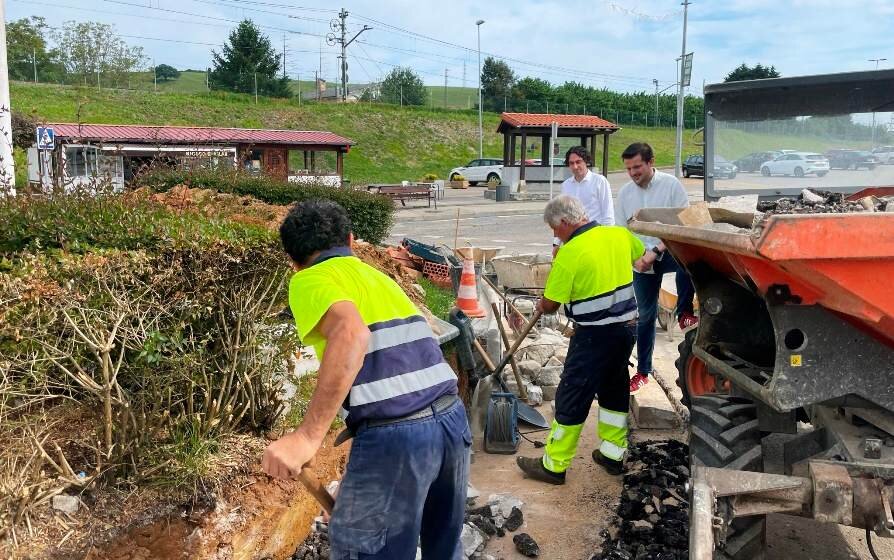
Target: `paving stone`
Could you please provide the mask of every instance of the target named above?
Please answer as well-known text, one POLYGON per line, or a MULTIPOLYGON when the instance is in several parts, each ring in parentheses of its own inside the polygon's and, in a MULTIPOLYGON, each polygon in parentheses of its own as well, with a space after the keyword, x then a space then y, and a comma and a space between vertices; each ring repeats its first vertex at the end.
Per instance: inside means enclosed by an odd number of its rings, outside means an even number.
POLYGON ((646 385, 630 397, 631 403, 630 407, 634 424, 639 429, 673 429, 679 426, 679 419, 671 403, 657 382, 651 379, 646 385))

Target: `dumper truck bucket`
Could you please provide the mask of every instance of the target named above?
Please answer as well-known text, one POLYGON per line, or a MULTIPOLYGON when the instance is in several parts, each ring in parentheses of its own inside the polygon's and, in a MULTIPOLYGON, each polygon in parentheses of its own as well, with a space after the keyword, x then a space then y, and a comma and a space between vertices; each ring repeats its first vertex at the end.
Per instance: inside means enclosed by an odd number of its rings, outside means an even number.
POLYGON ((662 239, 676 259, 691 273, 702 313, 695 354, 715 370, 781 411, 857 392, 889 410, 894 409, 894 399, 889 384, 894 372, 894 299, 892 293, 894 274, 894 213, 880 212, 829 214, 772 215, 756 231, 749 227, 754 216, 710 208, 715 224, 699 228, 681 225, 678 208, 642 209, 630 224, 632 231, 662 239), (836 377, 830 373, 836 363, 840 366, 836 377), (855 356, 850 353, 860 353, 859 365, 854 365, 855 356))

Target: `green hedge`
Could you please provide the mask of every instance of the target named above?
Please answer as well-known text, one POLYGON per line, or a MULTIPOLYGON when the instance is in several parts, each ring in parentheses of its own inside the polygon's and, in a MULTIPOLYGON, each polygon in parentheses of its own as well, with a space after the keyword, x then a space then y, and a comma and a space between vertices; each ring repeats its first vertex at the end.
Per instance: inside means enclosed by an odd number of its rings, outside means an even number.
POLYGON ((230 171, 156 169, 147 173, 137 180, 138 185, 147 186, 161 193, 181 184, 194 188, 212 189, 219 192, 251 196, 269 204, 286 205, 306 200, 331 200, 344 207, 351 219, 355 236, 369 242, 379 244, 387 236, 393 222, 394 205, 389 198, 350 188, 335 188, 323 185, 300 185, 276 180, 268 177, 230 171))
POLYGON ((85 253, 95 249, 138 250, 182 245, 182 241, 197 240, 207 245, 223 241, 248 246, 278 242, 275 234, 261 227, 185 214, 173 214, 159 204, 136 196, 100 195, 58 195, 46 197, 0 197, 0 255, 8 255, 26 250, 39 251, 58 249, 75 253, 85 253))

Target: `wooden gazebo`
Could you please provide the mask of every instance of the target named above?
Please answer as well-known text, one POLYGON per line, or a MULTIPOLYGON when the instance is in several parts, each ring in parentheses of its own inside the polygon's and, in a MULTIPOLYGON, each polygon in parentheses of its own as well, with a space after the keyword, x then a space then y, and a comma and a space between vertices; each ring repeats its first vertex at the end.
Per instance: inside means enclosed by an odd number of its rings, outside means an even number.
POLYGON ((607 172, 609 136, 619 129, 618 125, 596 116, 582 115, 511 113, 503 113, 498 130, 504 136, 503 167, 520 167, 518 177, 520 181, 526 181, 526 156, 529 138, 536 137, 541 139, 541 158, 540 166, 549 166, 552 155, 549 151, 552 123, 557 123, 557 137, 572 137, 580 139, 580 144, 589 150, 595 165, 597 136, 602 136, 602 162, 601 169, 604 176, 607 172), (516 149, 520 139, 520 159, 516 161, 516 149))

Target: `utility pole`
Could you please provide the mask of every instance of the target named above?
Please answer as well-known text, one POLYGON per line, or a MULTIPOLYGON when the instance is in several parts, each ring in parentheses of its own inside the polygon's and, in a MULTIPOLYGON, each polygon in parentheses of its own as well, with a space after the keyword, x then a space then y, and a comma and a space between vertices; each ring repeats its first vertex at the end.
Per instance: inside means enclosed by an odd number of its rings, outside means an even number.
POLYGON ((283 35, 283 45, 282 64, 283 78, 287 77, 286 76, 286 37, 284 33, 283 35))
POLYGON ((478 41, 478 95, 479 131, 479 159, 483 157, 483 117, 481 77, 481 52, 480 29, 482 24, 485 23, 482 19, 476 21, 478 41))
POLYGON ((157 65, 155 64, 155 60, 153 57, 152 62, 153 66, 154 82, 154 91, 157 92, 157 65))
POLYGON ((257 73, 255 70, 254 75, 254 91, 255 103, 257 106, 258 102, 258 90, 257 77, 257 73))
MULTIPOLYGON (((876 126, 875 111, 873 111, 872 114, 871 142, 871 148, 875 148, 876 126)), ((876 58, 874 59, 868 59, 869 62, 875 62, 875 69, 878 70, 879 62, 888 60, 885 58, 876 58)))
POLYGON ((682 4, 684 7, 683 32, 680 64, 677 106, 677 121, 675 147, 675 166, 674 175, 679 179, 681 175, 682 143, 684 120, 684 66, 686 58, 686 41, 687 25, 689 0, 684 0, 682 4))
POLYGON ((465 89, 467 87, 466 74, 466 61, 464 58, 463 63, 462 86, 465 89))
POLYGON ((447 91, 448 85, 448 70, 449 69, 445 68, 444 79, 444 91, 443 98, 444 96, 443 104, 443 108, 446 109, 447 107, 447 101, 448 95, 447 91))
POLYGON ((38 76, 36 60, 36 48, 33 48, 33 65, 34 79, 34 83, 38 83, 38 76))
POLYGON ((327 34, 327 44, 333 45, 338 44, 341 48, 341 53, 339 57, 340 63, 341 85, 341 94, 342 102, 346 102, 348 93, 348 84, 346 51, 347 47, 365 31, 373 29, 366 25, 349 40, 346 38, 347 29, 346 22, 349 12, 342 8, 338 15, 338 20, 335 19, 331 20, 330 25, 334 30, 339 32, 339 36, 332 33, 327 34))
POLYGON ((301 104, 301 90, 300 73, 296 73, 296 78, 298 94, 298 105, 300 108, 301 104))
POLYGON ((2 187, 0 194, 7 193, 11 196, 15 196, 15 177, 12 147, 12 130, 8 70, 5 7, 5 1, 0 1, 0 182, 2 187))
POLYGON ((400 87, 400 107, 403 107, 403 85, 401 82, 400 87))
POLYGON ((659 83, 657 79, 653 79, 653 83, 655 87, 655 109, 656 123, 655 125, 657 128, 658 124, 659 100, 659 93, 658 89, 659 87, 659 83))

